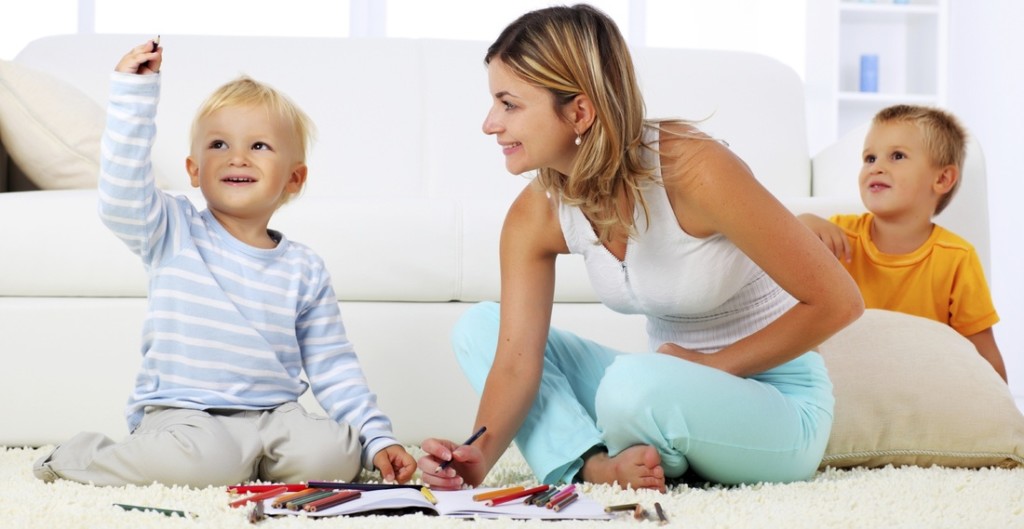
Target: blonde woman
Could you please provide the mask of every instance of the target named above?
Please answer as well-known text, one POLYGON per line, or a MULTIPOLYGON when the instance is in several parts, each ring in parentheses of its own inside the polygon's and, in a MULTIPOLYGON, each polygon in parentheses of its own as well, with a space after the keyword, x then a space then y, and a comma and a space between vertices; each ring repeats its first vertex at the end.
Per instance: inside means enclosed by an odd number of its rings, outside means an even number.
POLYGON ((728 148, 687 123, 647 121, 628 49, 615 24, 603 13, 587 5, 543 9, 525 14, 505 29, 485 56, 493 103, 482 129, 496 137, 511 173, 538 172, 509 209, 501 236, 501 304, 483 303, 468 310, 452 332, 460 365, 481 395, 475 430, 485 425, 487 431, 471 446, 428 438, 419 464, 425 482, 439 489, 479 484, 514 439, 537 477, 545 483, 581 481, 666 490, 666 480, 690 471, 703 479, 723 483, 800 481, 813 475, 825 449, 832 422, 833 396, 823 360, 811 349, 861 315, 863 305, 855 284, 827 248, 775 199, 728 148), (647 315, 650 350, 629 355, 550 327, 557 256, 570 253, 583 254, 596 293, 614 311, 647 315))

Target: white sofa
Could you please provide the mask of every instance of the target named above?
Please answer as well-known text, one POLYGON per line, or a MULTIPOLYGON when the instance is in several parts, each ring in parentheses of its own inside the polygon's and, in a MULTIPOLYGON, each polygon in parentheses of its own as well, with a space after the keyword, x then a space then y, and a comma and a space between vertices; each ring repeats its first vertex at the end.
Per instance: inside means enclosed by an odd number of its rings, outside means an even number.
MULTIPOLYGON (((164 35, 163 91, 153 163, 165 188, 190 194, 184 170, 189 123, 198 104, 215 86, 243 73, 276 86, 292 96, 316 121, 320 134, 313 151, 306 194, 280 211, 271 225, 324 255, 333 275, 343 314, 371 385, 402 442, 416 443, 427 436, 466 437, 472 425, 477 399, 451 355, 448 330, 469 303, 499 298, 498 237, 504 213, 527 179, 506 173, 496 141, 480 131, 489 102, 483 58, 487 43, 443 40, 274 38, 164 35)), ((122 412, 140 360, 139 347, 147 281, 141 262, 99 224, 93 189, 52 190, 0 193, 0 226, 4 227, 3 256, 0 260, 0 346, 5 364, 0 373, 0 445, 39 445, 59 442, 82 430, 100 431, 117 438, 127 434, 122 412)), ((703 129, 725 140, 749 164, 758 178, 792 210, 824 213, 861 211, 856 182, 863 129, 849 135, 813 158, 807 151, 804 88, 797 74, 779 62, 754 54, 704 50, 640 49, 634 53, 650 116, 705 118, 703 129)), ((99 105, 105 104, 109 73, 125 51, 149 35, 66 35, 34 40, 7 65, 62 79, 99 105)), ((554 323, 627 350, 645 349, 642 318, 616 315, 596 302, 579 259, 559 259, 554 323)), ((962 191, 940 221, 973 241, 988 264, 988 229, 984 166, 978 146, 973 143, 962 191)), ((22 94, 9 78, 0 80, 0 98, 6 106, 21 104, 28 117, 39 108, 58 109, 66 116, 93 116, 68 101, 41 101, 47 94, 37 90, 22 94)), ((16 164, 21 147, 12 148, 15 130, 0 135, 16 164)), ((101 129, 92 119, 82 127, 101 129)))

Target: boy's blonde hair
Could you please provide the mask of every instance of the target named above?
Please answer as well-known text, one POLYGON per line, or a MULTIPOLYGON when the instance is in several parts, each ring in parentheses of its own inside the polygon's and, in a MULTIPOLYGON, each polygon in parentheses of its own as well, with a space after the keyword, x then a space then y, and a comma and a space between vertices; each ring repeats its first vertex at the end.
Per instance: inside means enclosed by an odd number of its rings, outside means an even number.
POLYGON ((941 213, 950 202, 958 189, 963 178, 963 165, 966 155, 967 133, 957 118, 950 113, 937 108, 917 105, 895 105, 882 109, 875 116, 871 124, 910 123, 915 125, 922 135, 924 143, 934 165, 941 167, 952 165, 958 169, 958 177, 950 191, 940 197, 933 215, 941 213))
MULTIPOLYGON (((190 133, 190 144, 194 143, 201 121, 218 110, 226 107, 247 106, 257 106, 266 108, 269 114, 276 114, 291 123, 300 147, 301 161, 305 162, 316 135, 316 128, 311 118, 286 95, 270 86, 243 75, 235 79, 224 84, 217 89, 202 103, 193 120, 190 133)), ((288 201, 293 195, 287 195, 282 199, 282 204, 288 201)))
POLYGON ((565 175, 549 168, 540 168, 537 179, 546 189, 557 192, 566 204, 578 206, 594 224, 600 240, 608 240, 614 227, 624 227, 628 233, 634 233, 632 218, 623 214, 616 206, 618 192, 624 188, 647 213, 646 204, 639 190, 645 182, 654 180, 654 170, 644 162, 643 130, 645 123, 645 107, 628 47, 614 22, 604 13, 586 4, 558 6, 528 12, 507 26, 486 52, 485 65, 497 59, 527 83, 552 92, 557 112, 581 93, 589 97, 595 109, 595 119, 589 130, 585 132, 571 174, 565 175))

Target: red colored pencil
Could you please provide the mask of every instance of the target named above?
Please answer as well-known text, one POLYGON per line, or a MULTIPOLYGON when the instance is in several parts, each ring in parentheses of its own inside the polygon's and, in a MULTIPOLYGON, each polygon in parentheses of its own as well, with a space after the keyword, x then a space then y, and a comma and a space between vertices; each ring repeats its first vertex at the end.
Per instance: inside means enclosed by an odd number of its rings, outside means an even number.
POLYGON ((536 493, 545 491, 549 489, 549 485, 546 484, 511 493, 493 498, 487 501, 484 505, 493 506, 498 505, 520 498, 532 495, 536 493))
POLYGON ((260 501, 274 497, 284 493, 288 492, 287 487, 283 486, 279 486, 279 487, 242 498, 229 503, 229 507, 234 508, 242 506, 250 502, 260 501))
POLYGON ((304 484, 299 483, 297 484, 268 484, 246 485, 239 485, 229 486, 227 489, 229 493, 241 494, 258 493, 266 492, 281 487, 286 487, 288 492, 296 492, 304 490, 308 487, 304 484))

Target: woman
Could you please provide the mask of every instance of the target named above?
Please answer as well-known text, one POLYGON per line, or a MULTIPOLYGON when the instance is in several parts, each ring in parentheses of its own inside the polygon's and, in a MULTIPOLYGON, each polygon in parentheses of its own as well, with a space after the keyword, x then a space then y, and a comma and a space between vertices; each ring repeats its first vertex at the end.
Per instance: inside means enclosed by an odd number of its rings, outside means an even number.
POLYGON ((493 105, 483 124, 484 132, 496 136, 510 173, 539 172, 510 207, 501 236, 501 304, 478 304, 464 315, 452 333, 456 354, 471 383, 482 393, 476 423, 487 430, 473 445, 459 446, 447 440, 426 439, 419 464, 425 482, 439 489, 479 484, 514 439, 538 478, 547 483, 582 481, 664 490, 666 481, 689 470, 708 480, 724 483, 800 480, 814 475, 830 434, 833 404, 831 386, 821 357, 811 349, 858 317, 864 308, 855 285, 834 257, 754 177, 747 166, 723 145, 684 121, 646 122, 644 106, 626 44, 612 20, 588 5, 546 8, 523 15, 504 30, 485 56, 493 105), (557 329, 549 329, 558 254, 582 253, 596 293, 614 311, 647 314, 651 353, 624 354, 557 329))

